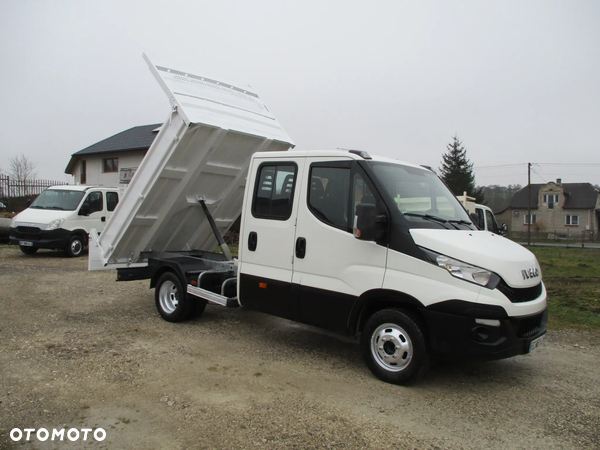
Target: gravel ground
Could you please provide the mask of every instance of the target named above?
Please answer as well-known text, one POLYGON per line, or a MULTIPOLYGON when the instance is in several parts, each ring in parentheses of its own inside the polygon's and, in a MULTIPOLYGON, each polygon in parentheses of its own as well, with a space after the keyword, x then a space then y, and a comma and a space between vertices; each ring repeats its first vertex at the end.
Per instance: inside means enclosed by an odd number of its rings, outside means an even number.
POLYGON ((67 259, 62 252, 42 251, 33 256, 22 255, 16 247, 0 247, 0 448, 54 448, 167 449, 204 448, 209 449, 280 448, 531 449, 600 448, 600 334, 569 331, 549 332, 546 346, 531 354, 496 362, 463 364, 447 363, 434 366, 425 380, 410 388, 391 385, 375 380, 362 361, 356 342, 312 328, 250 311, 209 306, 201 318, 177 325, 163 321, 155 310, 153 293, 146 282, 116 283, 114 272, 87 272, 87 258, 67 259), (40 441, 35 437, 15 443, 9 438, 12 428, 80 429, 101 427, 107 432, 104 441, 40 441))

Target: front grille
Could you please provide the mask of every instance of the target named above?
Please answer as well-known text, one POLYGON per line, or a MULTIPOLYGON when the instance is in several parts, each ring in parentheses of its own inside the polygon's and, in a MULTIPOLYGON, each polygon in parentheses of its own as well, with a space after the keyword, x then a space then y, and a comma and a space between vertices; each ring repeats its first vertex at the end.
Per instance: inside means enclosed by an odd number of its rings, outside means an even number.
POLYGON ((520 338, 527 338, 532 337, 546 330, 547 326, 547 313, 545 310, 544 312, 536 315, 522 319, 515 319, 516 321, 517 336, 520 338))
POLYGON ((32 227, 18 226, 16 229, 17 233, 16 233, 18 237, 23 238, 31 237, 33 238, 41 234, 42 230, 41 229, 36 227, 32 227))
POLYGON ((499 284, 497 285, 497 289, 501 291, 512 303, 519 303, 531 301, 537 299, 541 295, 542 291, 542 285, 541 281, 538 285, 528 288, 513 288, 507 285, 504 280, 500 280, 499 284))

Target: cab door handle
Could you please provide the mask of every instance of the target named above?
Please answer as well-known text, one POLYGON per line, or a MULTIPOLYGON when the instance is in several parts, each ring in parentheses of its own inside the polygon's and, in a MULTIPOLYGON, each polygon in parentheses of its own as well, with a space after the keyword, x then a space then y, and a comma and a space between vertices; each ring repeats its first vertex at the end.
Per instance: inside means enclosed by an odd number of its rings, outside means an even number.
POLYGON ((249 233, 248 240, 248 249, 251 251, 255 251, 257 247, 257 233, 253 231, 249 233))
POLYGON ((296 257, 301 259, 305 257, 306 251, 306 239, 302 237, 298 237, 296 242, 295 251, 296 257))

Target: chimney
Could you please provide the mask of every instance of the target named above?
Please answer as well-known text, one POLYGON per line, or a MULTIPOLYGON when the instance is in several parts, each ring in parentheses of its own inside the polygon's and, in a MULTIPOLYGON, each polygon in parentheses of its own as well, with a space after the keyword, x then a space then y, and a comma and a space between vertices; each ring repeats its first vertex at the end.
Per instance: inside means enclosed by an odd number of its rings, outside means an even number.
POLYGON ((561 178, 557 178, 556 180, 556 184, 560 184, 562 183, 562 179, 561 178))

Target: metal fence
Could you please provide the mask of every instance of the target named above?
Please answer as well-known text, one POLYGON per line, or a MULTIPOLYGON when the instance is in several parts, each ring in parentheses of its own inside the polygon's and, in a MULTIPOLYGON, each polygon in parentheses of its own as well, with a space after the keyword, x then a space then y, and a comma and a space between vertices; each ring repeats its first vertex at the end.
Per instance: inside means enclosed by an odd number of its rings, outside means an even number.
POLYGON ((35 196, 39 195, 43 190, 51 186, 58 185, 65 185, 69 183, 49 180, 42 180, 36 179, 24 182, 13 180, 7 175, 0 174, 0 198, 5 199, 20 197, 35 196))

